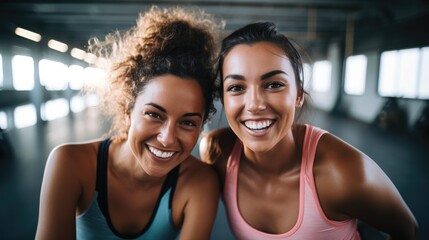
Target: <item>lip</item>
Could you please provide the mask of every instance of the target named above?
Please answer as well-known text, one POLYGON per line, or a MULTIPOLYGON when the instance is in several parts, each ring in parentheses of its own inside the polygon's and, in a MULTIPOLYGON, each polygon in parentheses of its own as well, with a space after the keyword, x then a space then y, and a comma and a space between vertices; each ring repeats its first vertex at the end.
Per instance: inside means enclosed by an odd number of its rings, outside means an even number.
POLYGON ((158 148, 147 144, 145 144, 145 146, 151 156, 158 161, 164 162, 168 162, 172 160, 178 152, 179 151, 169 151, 158 148), (158 156, 162 153, 156 155, 151 148, 156 150, 157 151, 163 152, 162 154, 171 153, 172 153, 171 156, 165 157, 158 156))
POLYGON ((260 137, 268 134, 276 122, 277 121, 273 119, 269 119, 265 118, 266 119, 247 119, 243 121, 240 122, 243 127, 244 127, 245 131, 251 135, 256 137, 260 137), (245 125, 245 121, 246 123, 248 121, 260 122, 267 121, 271 121, 271 123, 268 127, 258 130, 251 129, 245 125))

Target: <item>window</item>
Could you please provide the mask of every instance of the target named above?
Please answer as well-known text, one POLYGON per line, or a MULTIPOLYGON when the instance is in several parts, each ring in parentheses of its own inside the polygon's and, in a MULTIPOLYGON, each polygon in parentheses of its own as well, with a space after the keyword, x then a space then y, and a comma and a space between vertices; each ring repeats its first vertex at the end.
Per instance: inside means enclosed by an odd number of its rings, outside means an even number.
POLYGON ((80 90, 83 86, 83 72, 84 70, 82 66, 76 65, 71 65, 68 70, 68 80, 70 88, 74 90, 80 90))
POLYGON ((418 91, 418 97, 422 99, 429 99, 429 47, 424 47, 426 48, 422 48, 421 52, 420 73, 418 91))
POLYGON ((367 63, 367 57, 364 55, 357 55, 355 56, 351 56, 347 58, 346 63, 345 84, 344 89, 347 94, 354 95, 360 95, 364 94, 365 90, 366 73, 367 63))
POLYGON ((382 52, 381 58, 378 91, 381 96, 386 97, 418 98, 419 92, 425 90, 419 90, 420 85, 425 84, 422 79, 422 75, 424 75, 427 70, 423 69, 422 63, 419 59, 424 59, 424 52, 417 48, 410 49, 406 49, 395 51, 382 52), (420 67, 420 73, 418 72, 420 67))
POLYGON ((85 108, 85 101, 83 97, 78 95, 71 97, 70 105, 71 111, 74 113, 80 112, 84 110, 85 108))
POLYGON ((322 61, 319 61, 315 62, 313 67, 312 82, 312 88, 317 92, 327 92, 330 90, 331 84, 331 75, 332 67, 330 62, 326 60, 322 61))
POLYGON ((45 87, 48 90, 65 90, 67 87, 67 76, 68 72, 67 71, 68 69, 66 65, 60 62, 45 59, 41 59, 39 63, 40 77, 40 81, 41 85, 45 87))
POLYGON ((29 104, 25 105, 19 106, 14 109, 14 121, 16 128, 22 128, 30 126, 35 125, 37 121, 37 115, 35 106, 32 104, 29 104))
POLYGON ((5 112, 1 111, 0 112, 0 128, 3 129, 7 129, 8 126, 7 121, 7 116, 5 112))
POLYGON ((3 86, 3 80, 4 82, 3 78, 4 80, 3 71, 3 65, 2 60, 2 56, 0 53, 0 90, 3 86))
POLYGON ((419 49, 415 48, 416 49, 411 49, 403 50, 399 51, 399 66, 398 71, 399 69, 398 78, 399 76, 398 96, 408 98, 417 98, 417 85, 418 77, 419 49))
POLYGON ((83 75, 84 85, 90 88, 97 88, 101 86, 104 82, 105 74, 101 69, 93 67, 86 67, 84 70, 83 75))
POLYGON ((15 55, 12 59, 12 70, 13 86, 15 90, 32 90, 34 87, 34 65, 33 58, 28 56, 19 55, 15 55))
POLYGON ((42 120, 48 120, 48 121, 63 117, 68 115, 69 111, 68 101, 67 100, 63 98, 62 98, 57 99, 48 101, 47 102, 42 104, 41 109, 41 116, 42 120))

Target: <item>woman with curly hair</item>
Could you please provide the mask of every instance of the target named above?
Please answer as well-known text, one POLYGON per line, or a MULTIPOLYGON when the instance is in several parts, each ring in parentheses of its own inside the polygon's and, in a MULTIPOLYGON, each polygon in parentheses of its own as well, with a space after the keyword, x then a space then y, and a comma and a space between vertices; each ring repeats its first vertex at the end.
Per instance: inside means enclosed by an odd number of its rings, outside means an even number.
POLYGON ((214 110, 212 97, 215 75, 213 69, 215 59, 217 35, 221 24, 201 10, 177 8, 162 9, 153 6, 149 11, 141 14, 137 20, 136 26, 122 33, 118 31, 108 35, 103 41, 95 38, 90 43, 90 50, 102 60, 107 79, 101 99, 101 105, 112 121, 111 131, 106 138, 85 142, 64 144, 56 147, 48 157, 41 191, 39 217, 36 239, 176 239, 180 232, 180 239, 209 239, 217 208, 219 189, 216 173, 207 165, 194 158, 191 154, 206 119, 214 110))

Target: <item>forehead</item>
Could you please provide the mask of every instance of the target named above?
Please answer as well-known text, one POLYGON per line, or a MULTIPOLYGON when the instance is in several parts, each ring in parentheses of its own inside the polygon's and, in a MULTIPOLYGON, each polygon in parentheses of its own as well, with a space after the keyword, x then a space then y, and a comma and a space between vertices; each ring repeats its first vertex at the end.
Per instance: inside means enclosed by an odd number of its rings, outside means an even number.
POLYGON ((266 42, 259 42, 252 44, 240 44, 232 48, 225 57, 223 64, 223 75, 232 73, 239 74, 245 72, 248 74, 254 73, 256 74, 269 72, 275 69, 284 71, 293 74, 293 70, 289 59, 281 48, 272 43, 266 42))
POLYGON ((149 81, 146 85, 143 90, 138 96, 136 100, 136 104, 143 105, 150 103, 156 103, 164 108, 168 111, 191 112, 202 112, 204 109, 204 99, 201 87, 196 80, 189 78, 181 78, 174 75, 168 75, 170 74, 156 77, 149 81))

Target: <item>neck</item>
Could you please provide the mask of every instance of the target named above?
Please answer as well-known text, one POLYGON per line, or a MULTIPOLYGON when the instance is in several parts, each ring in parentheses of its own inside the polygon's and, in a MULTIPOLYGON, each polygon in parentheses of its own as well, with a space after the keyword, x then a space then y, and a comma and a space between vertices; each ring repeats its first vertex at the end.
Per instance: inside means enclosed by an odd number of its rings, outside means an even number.
POLYGON ((300 144, 297 144, 296 134, 293 133, 296 131, 291 131, 291 133, 287 135, 277 144, 273 148, 268 151, 264 152, 255 152, 248 148, 244 146, 244 153, 242 156, 242 161, 248 168, 252 169, 260 174, 271 175, 281 175, 289 172, 293 172, 300 167, 302 151, 301 150, 300 144))
POLYGON ((126 183, 130 186, 140 186, 144 185, 149 186, 158 185, 164 181, 165 177, 154 177, 147 174, 143 169, 130 150, 129 146, 126 141, 114 145, 113 147, 111 144, 111 150, 108 150, 112 157, 109 157, 109 168, 112 173, 122 182, 126 183))

